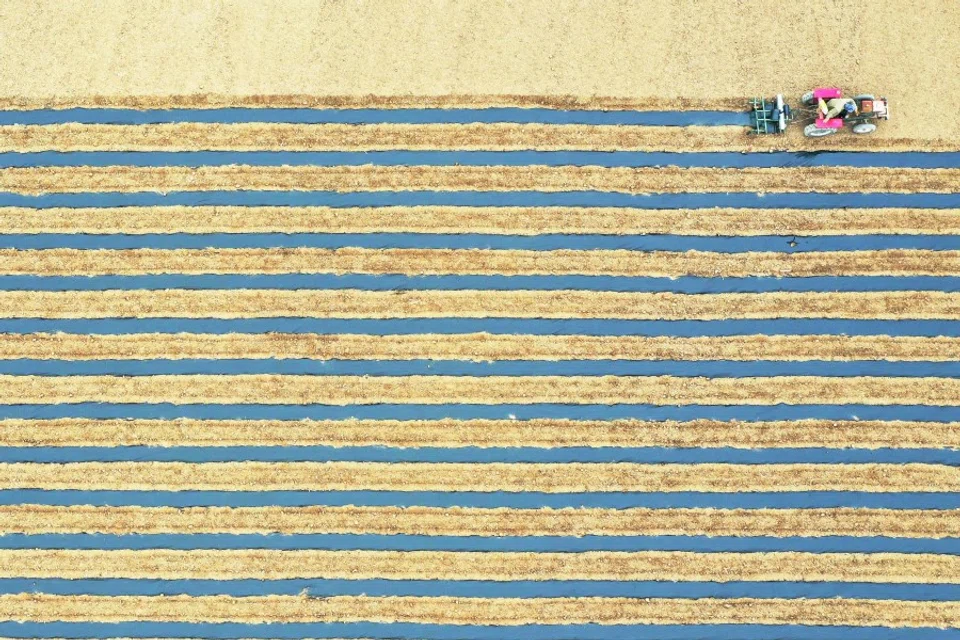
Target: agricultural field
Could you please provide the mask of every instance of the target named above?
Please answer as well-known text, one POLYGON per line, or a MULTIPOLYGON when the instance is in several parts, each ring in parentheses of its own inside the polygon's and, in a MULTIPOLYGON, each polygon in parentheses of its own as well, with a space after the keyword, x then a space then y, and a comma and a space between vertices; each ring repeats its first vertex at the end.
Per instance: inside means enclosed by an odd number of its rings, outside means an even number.
POLYGON ((952 105, 960 104, 960 4, 930 0, 905 5, 831 1, 787 7, 723 1, 573 2, 146 2, 15 0, 0 5, 0 464, 0 638, 318 638, 452 640, 954 639, 960 637, 960 119, 952 105), (887 99, 892 115, 868 135, 804 136, 803 92, 834 86, 887 99), (785 133, 755 134, 750 99, 780 94, 797 110, 785 133))

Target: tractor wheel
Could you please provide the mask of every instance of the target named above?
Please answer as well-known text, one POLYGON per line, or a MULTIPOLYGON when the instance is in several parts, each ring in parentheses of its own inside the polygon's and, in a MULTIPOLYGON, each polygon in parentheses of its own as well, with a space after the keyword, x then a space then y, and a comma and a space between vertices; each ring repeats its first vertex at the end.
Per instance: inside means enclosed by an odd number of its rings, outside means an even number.
POLYGON ((814 91, 810 91, 806 93, 801 96, 801 102, 806 105, 812 105, 816 103, 814 96, 814 91))
POLYGON ((833 134, 838 130, 829 128, 820 128, 815 125, 817 124, 809 124, 804 128, 803 133, 805 137, 821 137, 833 134))
POLYGON ((875 98, 873 94, 861 94, 854 96, 854 100, 858 101, 858 102, 862 100, 875 100, 875 98))
POLYGON ((877 129, 877 125, 873 123, 860 123, 853 126, 852 131, 856 134, 868 134, 872 133, 877 129))

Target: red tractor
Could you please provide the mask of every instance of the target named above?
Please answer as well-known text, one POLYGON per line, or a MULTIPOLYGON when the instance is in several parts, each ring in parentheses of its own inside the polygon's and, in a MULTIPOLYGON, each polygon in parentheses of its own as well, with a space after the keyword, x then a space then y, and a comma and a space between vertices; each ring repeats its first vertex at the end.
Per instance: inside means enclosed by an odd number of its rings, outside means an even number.
POLYGON ((870 134, 876 130, 878 120, 888 120, 890 115, 887 99, 883 97, 877 98, 870 94, 862 94, 846 99, 842 97, 842 91, 838 88, 818 88, 803 95, 801 101, 804 107, 802 114, 812 121, 804 127, 804 135, 808 137, 821 137, 836 133, 846 126, 850 126, 854 134, 870 134))

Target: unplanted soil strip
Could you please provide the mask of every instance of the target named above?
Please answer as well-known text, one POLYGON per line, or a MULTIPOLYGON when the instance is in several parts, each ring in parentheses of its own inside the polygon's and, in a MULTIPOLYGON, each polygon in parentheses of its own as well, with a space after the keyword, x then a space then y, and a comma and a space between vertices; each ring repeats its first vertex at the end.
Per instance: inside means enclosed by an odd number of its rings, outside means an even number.
POLYGON ((232 165, 192 167, 144 167, 120 166, 38 167, 0 169, 0 190, 25 194, 94 192, 249 191, 325 191, 348 192, 387 191, 596 191, 630 193, 744 192, 775 193, 802 192, 845 193, 875 192, 890 193, 952 193, 960 190, 960 168, 940 169, 820 167, 722 169, 718 168, 558 166, 331 166, 260 166, 232 165))
POLYGON ((481 207, 405 206, 354 208, 307 207, 166 206, 156 207, 34 209, 13 207, 0 208, 0 232, 13 234, 54 233, 126 234, 169 233, 412 233, 529 235, 570 233, 619 235, 642 234, 661 234, 705 236, 919 234, 960 235, 960 209, 739 209, 723 208, 656 210, 621 208, 540 207, 481 207))
POLYGON ((315 404, 344 406, 374 404, 532 404, 549 403, 594 404, 715 405, 835 404, 960 406, 960 378, 914 377, 841 377, 795 376, 724 378, 660 376, 494 376, 478 377, 427 375, 399 376, 337 376, 255 374, 251 375, 198 375, 111 376, 107 375, 69 376, 0 375, 0 397, 15 398, 21 404, 52 404, 90 402, 172 404, 315 404))
POLYGON ((407 249, 396 248, 378 249, 348 247, 336 249, 310 248, 175 249, 61 249, 29 250, 0 249, 0 274, 55 276, 137 275, 150 274, 240 274, 244 275, 306 273, 316 274, 491 275, 589 275, 672 278, 685 276, 710 277, 913 276, 960 276, 960 251, 903 250, 802 252, 798 253, 770 252, 720 253, 697 251, 561 250, 407 249))
POLYGON ((0 619, 27 622, 96 622, 159 621, 260 624, 264 623, 359 622, 510 626, 538 624, 590 624, 613 625, 670 624, 745 624, 960 628, 960 602, 850 599, 841 598, 815 599, 748 598, 713 599, 585 597, 529 598, 397 597, 341 596, 314 598, 303 596, 102 596, 30 594, 0 595, 0 619))
POLYGON ((858 361, 960 361, 960 337, 804 335, 758 335, 702 337, 546 335, 507 335, 486 333, 386 335, 348 334, 187 334, 126 334, 0 333, 0 359, 96 360, 101 359, 238 359, 397 360, 465 360, 483 362, 514 360, 685 360, 858 361))
POLYGON ((520 150, 581 150, 667 152, 749 152, 784 150, 952 151, 960 148, 960 143, 865 136, 836 136, 812 141, 801 136, 754 136, 741 126, 673 126, 488 123, 452 124, 360 124, 230 123, 183 123, 128 125, 98 124, 0 125, 0 152, 75 151, 249 151, 264 150, 309 151, 442 150, 456 151, 471 150, 509 151, 520 150))
POLYGON ((960 584, 960 557, 952 555, 901 553, 818 553, 796 552, 741 553, 702 553, 666 551, 619 552, 600 551, 569 553, 329 550, 270 550, 256 549, 226 550, 70 550, 0 549, 0 578, 15 578, 193 580, 381 579, 396 580, 484 580, 497 581, 536 580, 685 581, 711 582, 756 581, 960 584))
POLYGON ((808 537, 838 536, 942 539, 960 536, 960 510, 898 510, 854 508, 784 509, 661 509, 639 508, 617 509, 579 508, 550 509, 401 507, 387 506, 214 507, 70 506, 26 505, 0 505, 0 532, 11 534, 67 534, 90 533, 113 534, 223 533, 238 534, 358 534, 460 536, 667 536, 808 537))
POLYGON ((0 110, 22 110, 88 108, 124 108, 141 110, 162 109, 291 108, 324 109, 475 109, 498 108, 539 108, 571 110, 636 111, 687 111, 691 110, 744 111, 743 99, 646 98, 602 96, 508 94, 382 95, 253 94, 246 95, 203 94, 157 95, 106 95, 33 97, 11 96, 0 98, 0 110))
POLYGON ((207 490, 226 491, 351 491, 355 490, 396 491, 542 492, 551 493, 604 492, 771 492, 858 491, 876 493, 919 492, 946 493, 960 491, 960 468, 948 465, 916 463, 898 464, 743 464, 527 463, 487 463, 245 462, 213 463, 145 462, 21 463, 0 463, 0 489, 167 491, 207 490))
POLYGON ((0 441, 5 446, 79 446, 100 447, 123 446, 257 446, 261 447, 312 446, 467 447, 725 447, 750 449, 792 447, 877 449, 881 448, 960 448, 960 423, 859 420, 738 421, 694 420, 688 422, 666 421, 661 422, 626 419, 608 421, 552 419, 509 420, 297 420, 150 420, 146 419, 102 420, 77 418, 0 420, 0 441))
POLYGON ((952 320, 960 318, 960 293, 931 291, 847 292, 798 292, 701 294, 650 293, 564 290, 560 291, 439 290, 371 291, 350 289, 340 290, 135 290, 90 291, 0 291, 0 318, 93 318, 116 317, 136 318, 171 317, 251 318, 290 317, 343 318, 548 318, 697 319, 843 318, 852 319, 935 319, 952 320))

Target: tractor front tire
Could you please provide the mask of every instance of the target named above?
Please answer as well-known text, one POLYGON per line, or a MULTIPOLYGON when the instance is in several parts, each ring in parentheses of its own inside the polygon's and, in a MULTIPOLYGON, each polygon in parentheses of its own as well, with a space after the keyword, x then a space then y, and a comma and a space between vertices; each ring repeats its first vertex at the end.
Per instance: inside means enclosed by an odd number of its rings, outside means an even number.
POLYGON ((862 100, 875 100, 875 98, 873 94, 861 94, 854 96, 854 100, 858 101, 858 102, 862 100))
POLYGON ((803 133, 805 137, 824 137, 835 133, 838 129, 826 128, 820 128, 815 125, 817 124, 809 124, 804 128, 803 133))
POLYGON ((853 126, 852 131, 856 134, 868 134, 872 133, 877 130, 877 125, 873 123, 860 123, 853 126))

